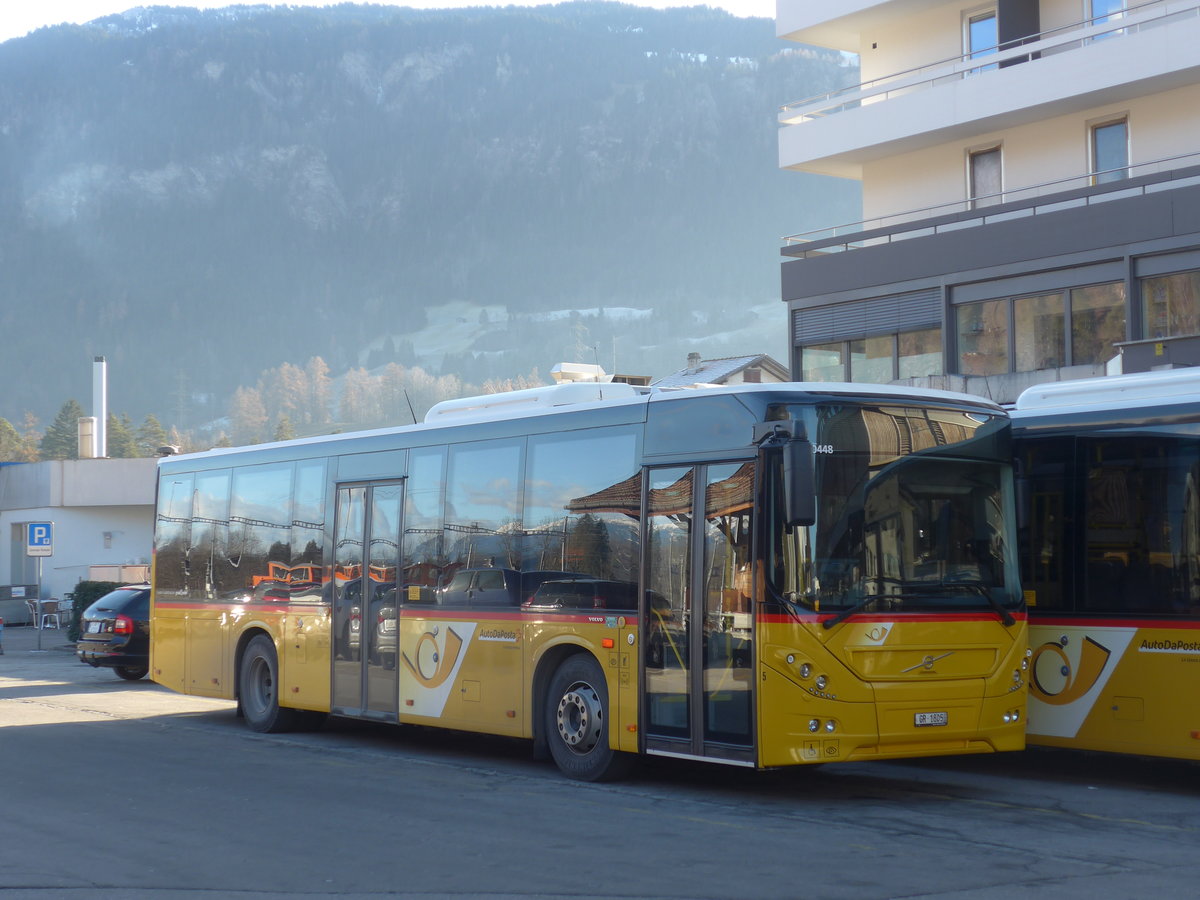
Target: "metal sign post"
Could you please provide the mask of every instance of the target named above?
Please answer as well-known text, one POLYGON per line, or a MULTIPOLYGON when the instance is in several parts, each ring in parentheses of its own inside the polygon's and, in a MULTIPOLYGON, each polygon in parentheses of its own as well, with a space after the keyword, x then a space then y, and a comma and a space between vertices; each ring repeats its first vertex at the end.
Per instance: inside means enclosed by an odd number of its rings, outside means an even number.
POLYGON ((53 555, 53 522, 37 522, 35 523, 26 523, 26 533, 27 537, 26 556, 37 557, 37 589, 35 607, 35 618, 34 625, 37 632, 37 651, 41 652, 42 626, 42 601, 41 597, 42 585, 42 558, 53 555))

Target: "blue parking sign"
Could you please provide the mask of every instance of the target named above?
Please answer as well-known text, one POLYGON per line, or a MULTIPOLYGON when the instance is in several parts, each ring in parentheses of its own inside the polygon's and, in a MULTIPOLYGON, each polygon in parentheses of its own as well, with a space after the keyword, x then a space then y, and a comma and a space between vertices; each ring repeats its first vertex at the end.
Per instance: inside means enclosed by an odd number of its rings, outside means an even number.
POLYGON ((47 522, 37 522, 35 523, 27 523, 27 543, 26 556, 51 556, 53 549, 53 523, 47 522))

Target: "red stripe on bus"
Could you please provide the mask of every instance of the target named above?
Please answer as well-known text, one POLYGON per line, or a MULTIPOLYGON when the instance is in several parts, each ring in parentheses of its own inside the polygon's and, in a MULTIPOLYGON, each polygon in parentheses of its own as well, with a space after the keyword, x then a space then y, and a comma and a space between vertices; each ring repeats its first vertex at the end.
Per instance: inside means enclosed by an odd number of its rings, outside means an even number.
POLYGON ((1132 628, 1194 630, 1200 629, 1200 619, 1173 620, 1134 618, 1092 617, 1087 616, 1073 617, 1056 616, 1050 617, 1035 616, 1030 619, 1031 626, 1076 627, 1132 628))
MULTIPOLYGON (((936 613, 926 612, 908 612, 887 614, 875 613, 859 613, 846 620, 846 622, 916 622, 920 621, 947 622, 972 621, 999 621, 997 613, 990 611, 936 613)), ((784 624, 798 620, 805 622, 820 623, 835 618, 837 613, 800 613, 796 614, 759 614, 759 622, 770 624, 784 624)), ((1024 612, 1010 611, 1015 621, 1024 621, 1027 617, 1024 612)))
MULTIPOLYGON (((637 616, 627 612, 617 613, 559 613, 540 611, 514 611, 492 612, 463 608, 459 610, 440 609, 402 608, 400 617, 404 619, 417 619, 459 621, 466 619, 476 620, 523 621, 538 620, 556 623, 606 624, 609 619, 624 618, 627 625, 637 625, 637 616)), ((331 609, 327 604, 289 603, 284 601, 268 603, 209 603, 189 601, 156 601, 156 607, 162 609, 228 612, 239 610, 270 611, 291 614, 298 610, 323 611, 331 609)))

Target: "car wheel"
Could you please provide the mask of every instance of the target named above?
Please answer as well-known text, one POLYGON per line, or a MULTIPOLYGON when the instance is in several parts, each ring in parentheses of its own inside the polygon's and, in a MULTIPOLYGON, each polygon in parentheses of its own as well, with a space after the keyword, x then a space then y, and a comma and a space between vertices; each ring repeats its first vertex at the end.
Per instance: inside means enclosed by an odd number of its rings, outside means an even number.
POLYGON ((139 680, 148 674, 148 667, 144 666, 116 666, 114 668, 117 675, 123 679, 133 681, 139 680))
POLYGON ((546 699, 544 726, 552 757, 559 768, 568 777, 585 781, 604 781, 619 777, 627 772, 630 765, 630 757, 609 747, 608 728, 609 707, 606 677, 594 658, 585 653, 578 653, 566 659, 558 668, 551 679, 546 699))
POLYGON ((246 647, 240 664, 239 694, 240 706, 247 725, 253 730, 265 733, 278 733, 295 729, 300 721, 299 711, 278 706, 278 663, 273 641, 261 634, 252 639, 246 647))

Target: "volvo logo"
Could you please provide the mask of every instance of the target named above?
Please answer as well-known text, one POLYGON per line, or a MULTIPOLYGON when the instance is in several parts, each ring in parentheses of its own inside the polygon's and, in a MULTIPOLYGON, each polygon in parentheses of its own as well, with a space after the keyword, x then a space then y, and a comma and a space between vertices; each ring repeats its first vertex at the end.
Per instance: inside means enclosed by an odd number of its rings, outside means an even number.
POLYGON ((901 670, 902 674, 911 672, 919 669, 923 669, 931 672, 936 662, 946 658, 954 653, 954 651, 950 651, 939 656, 925 656, 923 660, 919 663, 901 670))

